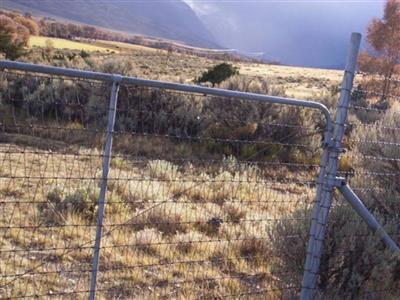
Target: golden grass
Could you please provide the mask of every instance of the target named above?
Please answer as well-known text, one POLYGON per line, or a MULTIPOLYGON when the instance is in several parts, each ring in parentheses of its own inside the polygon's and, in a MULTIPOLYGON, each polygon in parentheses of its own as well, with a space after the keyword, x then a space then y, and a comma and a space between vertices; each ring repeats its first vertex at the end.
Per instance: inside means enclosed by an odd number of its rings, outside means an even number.
MULTIPOLYGON (((253 293, 257 298, 257 292, 275 287, 271 273, 274 258, 270 256, 268 234, 272 220, 278 220, 291 211, 313 200, 313 190, 307 187, 294 184, 269 185, 253 167, 236 171, 224 171, 214 174, 199 170, 193 166, 183 168, 161 160, 149 161, 146 165, 118 157, 112 165, 110 176, 105 223, 98 294, 100 299, 131 298, 171 298, 182 299, 217 298, 244 293, 253 293)), ((81 148, 68 155, 50 151, 35 153, 36 149, 8 144, 1 144, 0 159, 3 163, 0 190, 3 203, 0 218, 0 226, 9 226, 8 230, 2 232, 0 268, 3 276, 0 285, 8 286, 0 292, 4 297, 24 295, 86 291, 89 283, 95 220, 86 212, 77 211, 72 200, 77 201, 77 191, 81 191, 83 200, 97 199, 101 173, 101 157, 97 150, 81 148), (30 273, 10 283, 11 274, 30 273), (68 201, 67 205, 59 206, 57 201, 68 201), (58 215, 54 220, 52 211, 58 215)), ((259 296, 267 296, 271 299, 284 296, 278 292, 270 292, 259 296)), ((75 298, 82 299, 87 297, 87 293, 78 293, 75 298)))
POLYGON ((240 74, 247 76, 254 77, 270 78, 274 83, 283 89, 288 97, 312 100, 315 96, 317 94, 333 85, 339 85, 343 76, 343 71, 324 69, 300 67, 277 65, 260 64, 250 63, 239 63, 240 74))
POLYGON ((323 80, 340 81, 343 75, 343 71, 339 70, 313 68, 292 66, 278 65, 272 65, 252 63, 240 63, 241 73, 244 75, 258 75, 267 77, 272 76, 277 78, 282 77, 290 77, 299 78, 303 77, 308 78, 313 78, 323 80))
POLYGON ((95 51, 104 52, 116 51, 109 47, 99 46, 87 43, 86 43, 58 38, 54 38, 39 36, 31 36, 29 40, 29 47, 46 47, 46 43, 49 39, 51 41, 54 48, 58 49, 81 50, 92 52, 97 52, 95 51))
MULTIPOLYGON (((61 49, 82 50, 93 52, 99 51, 99 54, 92 54, 91 57, 95 64, 100 65, 103 59, 123 57, 132 65, 132 75, 138 76, 144 78, 193 84, 195 79, 199 77, 202 72, 224 61, 180 53, 176 53, 144 46, 112 41, 98 40, 94 41, 81 39, 81 42, 68 40, 33 36, 30 42, 31 46, 46 47, 46 40, 52 40, 55 48, 61 49)), ((331 90, 332 86, 339 86, 343 75, 343 71, 264 64, 249 62, 228 62, 239 67, 239 71, 241 75, 249 78, 261 78, 265 80, 270 84, 285 92, 286 96, 295 98, 312 100, 317 98, 319 94, 329 94, 331 90)), ((77 66, 77 68, 86 68, 83 66, 77 66)))
POLYGON ((166 50, 158 49, 153 48, 140 45, 131 44, 127 43, 114 41, 101 40, 97 40, 92 44, 100 47, 104 47, 113 49, 119 51, 141 51, 160 54, 160 53, 164 53, 168 52, 166 50))

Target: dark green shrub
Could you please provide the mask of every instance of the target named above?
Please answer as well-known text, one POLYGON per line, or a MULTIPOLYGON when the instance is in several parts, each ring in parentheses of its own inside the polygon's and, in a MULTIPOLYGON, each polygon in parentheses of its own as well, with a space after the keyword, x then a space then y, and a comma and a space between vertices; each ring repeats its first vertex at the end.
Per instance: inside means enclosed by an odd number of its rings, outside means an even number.
POLYGON ((62 209, 65 210, 71 211, 75 213, 91 215, 94 211, 94 203, 91 203, 92 198, 91 200, 90 194, 89 196, 86 191, 84 191, 80 190, 68 195, 64 198, 63 205, 62 209))
POLYGON ((97 205, 97 196, 89 190, 78 190, 73 193, 65 195, 61 189, 55 188, 47 194, 46 201, 38 204, 39 213, 46 223, 51 224, 63 224, 68 214, 71 213, 78 214, 91 221, 94 218, 97 205))
POLYGON ((24 43, 15 41, 13 43, 11 35, 7 34, 0 34, 0 52, 4 54, 6 59, 11 60, 15 60, 27 54, 27 52, 24 47, 24 43))
POLYGON ((76 53, 72 52, 73 53, 69 53, 67 56, 69 60, 70 61, 74 60, 76 56, 76 53))
POLYGON ((199 83, 210 82, 214 87, 217 83, 218 84, 235 75, 239 74, 238 68, 233 66, 233 65, 226 63, 222 63, 215 66, 207 71, 203 72, 201 76, 196 80, 198 84, 199 83))
POLYGON ((85 51, 86 50, 81 50, 80 54, 81 58, 85 59, 86 58, 90 57, 90 53, 85 51))

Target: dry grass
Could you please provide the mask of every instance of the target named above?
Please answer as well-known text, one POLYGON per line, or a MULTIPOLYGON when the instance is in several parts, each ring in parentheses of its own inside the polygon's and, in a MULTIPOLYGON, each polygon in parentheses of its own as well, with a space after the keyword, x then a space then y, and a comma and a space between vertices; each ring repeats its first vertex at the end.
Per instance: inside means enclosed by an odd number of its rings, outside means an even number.
MULTIPOLYGON (((293 184, 277 185, 267 185, 252 167, 240 172, 224 171, 214 174, 197 170, 194 166, 182 168, 165 161, 153 161, 136 163, 127 159, 120 158, 113 160, 110 177, 107 209, 99 281, 100 299, 161 297, 182 299, 207 298, 220 298, 226 295, 239 295, 243 293, 256 293, 264 289, 273 289, 274 285, 270 270, 274 259, 270 255, 267 232, 274 222, 289 212, 312 200, 313 191, 306 187, 293 184)), ((91 203, 92 199, 97 199, 101 173, 101 159, 97 150, 81 148, 70 155, 49 151, 36 152, 35 148, 17 146, 10 144, 2 144, 0 158, 2 162, 0 189, 3 203, 0 225, 10 227, 2 233, 1 248, 1 275, 10 275, 27 272, 32 275, 15 278, 15 282, 9 282, 13 277, 2 276, 0 286, 7 284, 1 291, 2 296, 34 295, 87 290, 89 280, 95 220, 75 205, 80 201, 91 203), (57 223, 46 222, 53 214, 57 214, 57 223), (66 200, 70 206, 56 206, 66 200)), ((269 292, 268 296, 272 298, 283 296, 280 292, 269 292)), ((78 293, 77 298, 85 298, 87 293, 78 293)))
POLYGON ((153 48, 140 45, 131 44, 127 43, 112 41, 100 40, 96 40, 93 44, 93 45, 101 47, 111 48, 117 51, 118 52, 124 52, 141 51, 159 54, 162 54, 167 52, 166 50, 158 49, 153 48))
POLYGON ((339 85, 343 76, 343 71, 323 69, 299 67, 274 65, 247 63, 242 63, 240 66, 240 73, 246 76, 268 78, 275 84, 279 85, 285 92, 288 97, 311 100, 315 98, 315 95, 327 90, 333 85, 339 85))
MULTIPOLYGON (((113 41, 99 40, 93 41, 83 38, 79 41, 73 41, 62 39, 37 36, 32 36, 30 40, 30 46, 45 47, 47 40, 52 40, 56 49, 63 49, 107 52, 114 52, 118 55, 129 56, 130 60, 137 63, 139 73, 143 72, 142 76, 153 79, 158 78, 163 78, 175 81, 191 81, 196 77, 200 76, 200 72, 222 61, 187 54, 169 53, 165 50, 126 43, 113 41)), ((274 65, 247 62, 233 63, 238 66, 242 75, 255 78, 259 77, 268 79, 284 88, 288 96, 303 99, 311 99, 315 97, 315 94, 327 89, 332 85, 338 85, 342 79, 343 71, 288 66, 274 65)))
MULTIPOLYGON (((46 40, 51 39, 54 43, 54 47, 59 49, 82 50, 93 52, 91 56, 92 61, 89 67, 92 68, 97 65, 101 65, 101 61, 111 58, 114 59, 123 57, 132 65, 133 75, 145 78, 163 80, 175 82, 193 83, 196 78, 200 76, 202 72, 223 61, 193 55, 178 53, 168 53, 167 51, 143 46, 111 41, 88 41, 83 38, 81 42, 59 39, 55 39, 44 37, 31 37, 31 45, 41 47, 45 47, 46 40), (92 51, 100 51, 96 54, 92 51)), ((278 86, 286 92, 286 96, 303 99, 316 99, 319 94, 329 93, 332 87, 340 84, 343 73, 342 71, 322 69, 294 67, 290 66, 273 65, 247 62, 229 62, 239 67, 239 73, 246 77, 255 79, 260 78, 264 79, 272 85, 278 86)), ((77 68, 88 68, 88 66, 79 66, 78 64, 77 68)))
POLYGON ((51 41, 54 48, 59 49, 82 50, 90 52, 94 52, 96 51, 103 52, 116 51, 114 48, 108 47, 100 46, 82 42, 74 41, 58 38, 54 38, 39 36, 31 36, 29 42, 29 47, 46 47, 46 42, 51 41))

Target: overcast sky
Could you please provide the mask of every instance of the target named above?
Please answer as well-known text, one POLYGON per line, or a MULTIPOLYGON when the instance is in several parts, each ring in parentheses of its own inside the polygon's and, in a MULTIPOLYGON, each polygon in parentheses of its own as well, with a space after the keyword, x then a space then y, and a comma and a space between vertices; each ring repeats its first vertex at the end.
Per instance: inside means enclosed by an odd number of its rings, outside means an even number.
POLYGON ((257 0, 185 0, 193 9, 223 46, 251 52, 264 52, 266 58, 278 60, 288 64, 330 67, 342 67, 345 57, 347 44, 351 32, 355 31, 364 33, 368 24, 373 17, 382 17, 384 1, 375 0, 371 1, 341 1, 283 0, 279 1, 257 0))

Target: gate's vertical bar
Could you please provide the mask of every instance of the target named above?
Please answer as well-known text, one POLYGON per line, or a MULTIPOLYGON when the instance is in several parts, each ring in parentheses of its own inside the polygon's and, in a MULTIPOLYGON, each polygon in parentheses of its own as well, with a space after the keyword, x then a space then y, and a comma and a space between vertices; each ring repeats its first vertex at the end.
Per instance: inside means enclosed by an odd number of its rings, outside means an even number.
POLYGON ((342 150, 342 142, 344 135, 351 95, 361 39, 361 34, 357 33, 352 33, 351 38, 351 42, 346 64, 344 76, 342 84, 339 105, 337 106, 336 117, 332 141, 326 150, 328 158, 326 167, 322 165, 321 172, 325 173, 318 178, 323 180, 319 184, 317 195, 310 232, 310 237, 308 246, 303 278, 301 296, 301 300, 312 299, 315 297, 317 283, 320 263, 328 216, 332 201, 333 192, 336 185, 336 180, 339 163, 339 156, 342 150))
POLYGON ((106 197, 108 177, 111 159, 113 136, 114 127, 116 116, 116 112, 119 88, 119 85, 122 78, 121 76, 116 75, 113 81, 108 114, 108 121, 106 135, 106 142, 103 156, 102 175, 98 206, 98 213, 96 231, 96 235, 94 247, 93 257, 92 270, 89 294, 89 299, 94 300, 96 295, 97 274, 99 269, 100 251, 103 228, 103 220, 105 211, 106 197))

